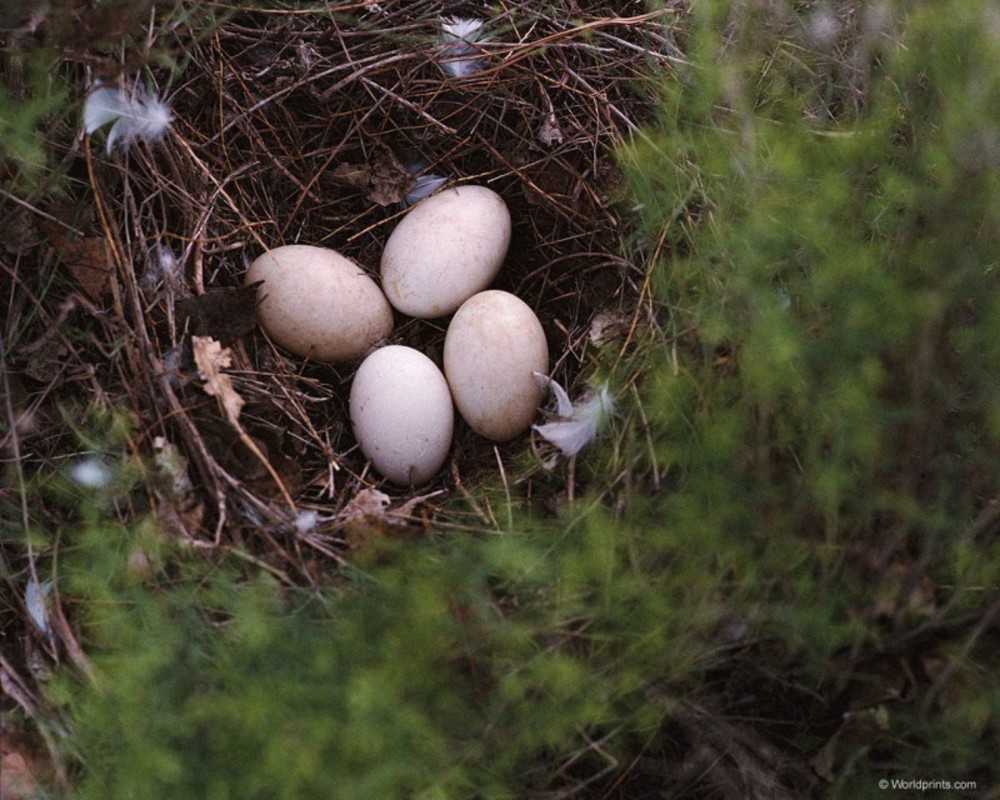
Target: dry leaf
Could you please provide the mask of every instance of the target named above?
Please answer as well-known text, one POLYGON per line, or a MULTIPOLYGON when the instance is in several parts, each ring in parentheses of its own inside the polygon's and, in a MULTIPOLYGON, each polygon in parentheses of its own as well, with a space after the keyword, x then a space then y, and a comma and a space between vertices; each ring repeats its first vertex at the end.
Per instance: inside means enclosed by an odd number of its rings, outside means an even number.
POLYGON ((627 315, 611 312, 602 312, 595 315, 591 322, 589 333, 589 339, 592 344, 599 347, 607 343, 624 340, 628 335, 631 329, 631 320, 627 315))
POLYGON ((553 199, 558 202, 569 203, 575 205, 580 196, 575 191, 578 181, 577 177, 557 160, 550 160, 529 171, 525 171, 531 181, 522 184, 522 190, 525 200, 533 205, 546 207, 551 205, 553 199))
MULTIPOLYGON (((103 236, 78 234, 73 231, 90 228, 93 210, 89 207, 80 207, 73 205, 55 205, 48 208, 44 215, 32 219, 34 234, 39 242, 45 242, 51 250, 55 258, 71 275, 91 301, 100 303, 108 289, 114 266, 113 256, 107 241, 103 236)), ((31 235, 32 230, 22 231, 22 236, 31 235)))
POLYGON ((59 253, 62 264, 77 282, 88 298, 97 303, 102 302, 103 296, 108 288, 113 268, 112 254, 105 239, 101 237, 87 236, 75 239, 66 239, 59 253))
POLYGON ((227 348, 223 348, 218 341, 210 337, 192 336, 192 342, 194 357, 200 377, 204 382, 204 389, 208 394, 217 397, 229 422, 239 429, 239 415, 245 402, 234 388, 230 377, 222 372, 231 366, 231 351, 227 348))
POLYGON ((398 160, 393 152, 388 148, 383 147, 376 156, 373 162, 371 185, 367 195, 370 200, 382 206, 390 206, 401 202, 414 187, 416 180, 398 160))
POLYGON ((410 519, 414 509, 418 504, 443 493, 443 490, 411 498, 397 508, 389 508, 390 502, 389 496, 382 492, 374 489, 363 489, 356 494, 341 513, 345 541, 351 550, 360 550, 380 539, 413 531, 414 527, 410 519))
POLYGON ((142 26, 149 15, 153 0, 136 0, 128 3, 101 4, 97 3, 52 4, 61 10, 50 15, 46 26, 52 41, 60 42, 65 52, 79 58, 91 57, 92 53, 114 43, 141 36, 142 26))
POLYGON ((390 502, 389 496, 378 490, 366 488, 358 492, 345 507, 342 515, 346 518, 368 515, 385 516, 385 511, 390 502))
POLYGON ((16 254, 29 250, 44 241, 44 237, 38 229, 34 218, 27 210, 20 209, 13 211, 8 217, 0 241, 0 245, 7 253, 16 254))
POLYGON ((18 741, 14 736, 5 734, 0 737, 0 797, 4 800, 25 800, 38 796, 43 789, 42 782, 51 780, 51 770, 45 763, 38 750, 29 746, 26 742, 18 741))
POLYGON ((330 175, 331 179, 340 184, 360 189, 366 189, 371 181, 371 168, 366 164, 341 163, 337 167, 330 175))
POLYGON ((562 132, 558 125, 556 117, 554 112, 550 112, 543 121, 538 134, 538 138, 541 143, 547 146, 555 144, 560 144, 565 140, 562 132))
POLYGON ((207 394, 217 397, 227 419, 238 435, 240 440, 264 467, 280 491, 282 496, 293 512, 297 514, 297 509, 286 485, 253 438, 244 431, 239 421, 240 413, 245 401, 236 391, 229 376, 222 371, 231 366, 231 351, 227 348, 223 348, 218 341, 210 337, 192 336, 193 353, 200 377, 205 382, 203 387, 207 394))
POLYGON ((76 309, 80 307, 82 301, 78 295, 70 295, 60 304, 56 318, 39 337, 18 347, 17 354, 20 359, 24 359, 26 363, 21 372, 29 378, 44 383, 48 383, 64 378, 67 371, 74 367, 76 362, 70 358, 71 352, 66 338, 62 333, 63 326, 76 309))
POLYGON ((359 164, 341 163, 330 175, 331 179, 338 183, 356 188, 362 191, 370 201, 385 207, 401 202, 415 186, 416 179, 403 165, 389 147, 379 146, 368 164, 359 164))

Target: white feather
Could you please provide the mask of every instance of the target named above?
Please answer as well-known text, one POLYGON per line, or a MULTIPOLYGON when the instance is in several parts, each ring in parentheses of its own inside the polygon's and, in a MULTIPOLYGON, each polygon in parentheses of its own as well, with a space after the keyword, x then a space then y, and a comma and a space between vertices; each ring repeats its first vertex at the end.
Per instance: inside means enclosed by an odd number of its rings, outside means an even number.
POLYGON ((127 149, 136 141, 151 143, 161 140, 166 134, 173 119, 169 106, 155 95, 147 96, 140 89, 134 97, 120 87, 100 87, 91 93, 84 105, 84 127, 88 136, 109 122, 114 122, 108 136, 106 150, 109 154, 119 144, 127 149))
POLYGON ((482 71, 485 65, 481 58, 467 57, 466 53, 473 52, 469 47, 460 52, 448 53, 444 54, 446 59, 441 61, 441 67, 448 76, 455 79, 463 79, 482 71))
POLYGON ((486 63, 479 55, 479 50, 474 44, 487 38, 482 35, 483 20, 471 18, 443 18, 440 23, 440 40, 443 46, 440 51, 441 67, 446 74, 452 78, 461 79, 482 71, 486 63))
POLYGON ((172 281, 178 276, 180 271, 178 262, 171 249, 167 245, 159 244, 155 251, 159 265, 160 271, 165 281, 172 281))
POLYGON ((613 413, 613 402, 606 384, 589 394, 583 401, 575 405, 570 401, 568 395, 558 382, 550 378, 548 384, 557 400, 557 420, 533 427, 541 436, 560 449, 565 456, 572 456, 594 441, 613 413))
POLYGON ((99 128, 115 120, 124 112, 128 100, 120 88, 100 87, 91 93, 87 98, 84 104, 84 131, 89 135, 93 134, 99 128))
POLYGON ((114 476, 112 469, 95 455, 73 464, 69 471, 70 478, 81 487, 91 489, 102 489, 110 485, 114 476))
POLYGON ((172 121, 172 115, 168 106, 155 95, 147 99, 135 101, 130 109, 130 114, 121 118, 129 120, 128 130, 125 138, 126 144, 139 140, 148 143, 153 143, 161 140, 166 134, 172 121))
POLYGON ((41 632, 45 635, 49 635, 48 612, 48 606, 47 597, 51 591, 53 584, 51 580, 40 584, 33 576, 28 582, 24 595, 25 606, 32 620, 41 632))
POLYGON ((401 202, 404 208, 413 205, 429 196, 441 186, 448 181, 448 178, 430 174, 417 176, 414 186, 401 202))
POLYGON ((567 419, 571 418, 574 413, 574 408, 573 404, 564 388, 558 382, 553 379, 549 379, 548 387, 549 386, 556 398, 557 402, 556 414, 560 417, 567 419))
POLYGON ((441 19, 441 32, 443 40, 459 40, 472 43, 479 40, 484 21, 474 18, 467 18, 453 17, 441 19))
POLYGON ((106 145, 106 153, 110 155, 114 148, 119 138, 128 143, 129 126, 125 116, 119 116, 109 132, 106 145))
POLYGON ((313 510, 303 510, 297 515, 294 521, 293 526, 299 534, 304 534, 311 533, 316 527, 320 519, 318 511, 313 510))

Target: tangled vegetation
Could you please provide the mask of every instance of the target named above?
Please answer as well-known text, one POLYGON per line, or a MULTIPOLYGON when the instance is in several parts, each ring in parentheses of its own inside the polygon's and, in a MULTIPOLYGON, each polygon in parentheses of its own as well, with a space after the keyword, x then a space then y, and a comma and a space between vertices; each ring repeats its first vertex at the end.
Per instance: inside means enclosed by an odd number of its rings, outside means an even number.
MULTIPOLYGON (((4 217, 4 479, 11 489, 1 497, 4 765, 19 764, 15 796, 225 798, 851 798, 936 788, 958 797, 992 797, 998 784, 1000 565, 1000 309, 996 291, 1000 239, 1000 18, 985 0, 944 7, 920 2, 547 3, 505 7, 484 50, 487 78, 449 84, 433 59, 434 23, 442 13, 486 15, 478 4, 354 3, 326 10, 149 3, 100 41, 98 8, 66 0, 51 7, 90 21, 70 34, 44 18, 27 31, 27 5, 5 20, 6 116, 4 217), (190 299, 236 297, 244 250, 272 237, 327 238, 370 265, 395 212, 375 196, 387 186, 325 180, 334 159, 390 169, 402 142, 438 158, 436 171, 490 181, 512 206, 516 263, 499 279, 529 298, 545 326, 557 373, 574 390, 606 382, 616 410, 596 444, 567 460, 532 435, 495 449, 462 432, 447 470, 411 495, 381 496, 341 419, 350 370, 297 364, 245 325, 225 326, 190 299), (97 66, 171 87, 175 123, 167 141, 111 157, 76 135, 82 74, 97 66), (285 484, 255 466, 191 372, 188 339, 195 325, 233 347, 233 384, 247 401, 246 428, 285 484), (339 52, 355 67, 327 89, 311 76, 338 68, 339 52), (163 247, 181 254, 182 274, 163 274, 163 247)), ((441 326, 410 323, 398 335, 435 353, 441 326)))

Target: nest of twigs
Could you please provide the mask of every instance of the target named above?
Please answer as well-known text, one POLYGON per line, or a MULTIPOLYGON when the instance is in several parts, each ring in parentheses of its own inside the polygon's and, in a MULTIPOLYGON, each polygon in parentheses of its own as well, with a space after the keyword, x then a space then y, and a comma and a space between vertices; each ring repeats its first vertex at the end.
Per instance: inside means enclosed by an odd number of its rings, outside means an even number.
MULTIPOLYGON (((303 547, 339 559, 344 550, 345 519, 387 499, 364 490, 385 488, 404 517, 423 519, 435 509, 418 503, 495 478, 530 480, 523 463, 512 469, 529 435, 497 446, 458 424, 452 454, 435 482, 402 495, 370 470, 351 433, 346 402, 355 366, 304 362, 274 346, 253 324, 253 295, 242 288, 246 265, 266 248, 295 243, 329 246, 354 260, 376 278, 383 245, 404 210, 400 202, 421 172, 488 186, 504 197, 512 215, 511 251, 493 287, 515 293, 537 312, 547 336, 553 375, 572 391, 581 387, 594 351, 594 329, 624 347, 638 316, 645 266, 624 256, 631 233, 624 219, 614 150, 636 133, 656 102, 652 77, 677 55, 670 38, 671 12, 644 13, 644 3, 567 3, 523 4, 492 18, 477 4, 426 2, 354 3, 328 15, 278 11, 237 13, 209 34, 184 44, 190 62, 171 85, 160 85, 176 118, 164 143, 105 154, 103 137, 84 142, 80 157, 94 205, 90 233, 74 242, 106 249, 112 269, 83 287, 75 313, 87 308, 116 346, 113 365, 100 366, 100 396, 128 399, 141 446, 158 455, 163 474, 152 495, 159 516, 173 532, 206 544, 268 537, 266 561, 277 569, 304 568, 303 547), (232 352, 228 376, 244 404, 235 428, 206 389, 192 358, 192 335, 215 338, 232 352), (483 18, 485 38, 476 45, 480 70, 459 80, 447 74, 439 35, 442 14, 483 18)), ((447 319, 423 321, 397 315, 392 342, 417 347, 439 364, 447 319)), ((130 81, 133 75, 104 75, 105 81, 130 81)))

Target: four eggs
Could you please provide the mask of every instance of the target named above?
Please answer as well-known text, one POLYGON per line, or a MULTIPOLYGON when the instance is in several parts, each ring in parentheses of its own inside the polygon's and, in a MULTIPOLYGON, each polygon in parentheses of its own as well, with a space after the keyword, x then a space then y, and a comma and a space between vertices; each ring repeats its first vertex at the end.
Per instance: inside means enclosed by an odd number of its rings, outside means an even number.
POLYGON ((532 373, 548 373, 548 348, 541 324, 529 306, 510 292, 487 290, 501 267, 511 239, 510 215, 501 197, 485 186, 465 185, 443 191, 415 206, 394 229, 384 248, 381 261, 381 288, 356 264, 332 250, 306 245, 280 246, 261 255, 251 265, 244 280, 248 285, 262 280, 257 307, 258 322, 271 339, 297 356, 338 363, 365 357, 354 376, 349 403, 352 426, 362 451, 382 475, 401 486, 427 482, 443 465, 451 445, 455 407, 475 433, 495 441, 506 441, 528 429, 541 403, 545 389, 532 373), (443 373, 430 358, 413 348, 397 345, 379 346, 393 331, 393 308, 413 318, 432 319, 453 314, 444 340, 443 373))

